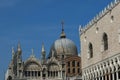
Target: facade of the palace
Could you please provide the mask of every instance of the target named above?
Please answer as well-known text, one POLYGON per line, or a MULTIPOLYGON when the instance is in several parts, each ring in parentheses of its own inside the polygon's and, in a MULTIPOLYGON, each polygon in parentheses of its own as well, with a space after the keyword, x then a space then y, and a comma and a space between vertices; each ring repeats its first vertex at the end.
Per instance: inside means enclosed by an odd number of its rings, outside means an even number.
POLYGON ((83 28, 80 27, 79 31, 80 31, 81 50, 82 68, 82 76, 83 80, 120 80, 120 0, 116 0, 109 5, 103 10, 95 17, 83 28))
POLYGON ((46 56, 46 52, 44 46, 45 45, 42 45, 42 49, 41 51, 42 57, 41 59, 37 59, 34 55, 34 53, 32 50, 32 54, 27 60, 23 61, 22 58, 22 50, 20 44, 18 44, 17 51, 14 51, 14 49, 12 49, 12 60, 11 60, 7 71, 5 76, 5 80, 71 80, 75 79, 81 75, 81 59, 78 55, 77 48, 73 41, 67 38, 66 37, 65 32, 64 34, 64 29, 62 29, 62 32, 59 39, 57 39, 52 45, 47 59, 46 56))

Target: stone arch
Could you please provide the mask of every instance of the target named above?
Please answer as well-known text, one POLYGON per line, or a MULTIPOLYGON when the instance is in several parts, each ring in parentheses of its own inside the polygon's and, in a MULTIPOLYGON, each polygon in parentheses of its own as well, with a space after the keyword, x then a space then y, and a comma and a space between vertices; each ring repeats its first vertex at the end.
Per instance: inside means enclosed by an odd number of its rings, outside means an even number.
POLYGON ((55 69, 51 69, 52 67, 55 68, 55 65, 57 69, 58 67, 58 70, 60 70, 60 66, 56 63, 55 62, 52 62, 48 63, 47 67, 48 65, 48 70, 55 70, 55 69))
POLYGON ((37 78, 41 76, 42 75, 41 71, 42 73, 42 67, 38 61, 36 60, 29 60, 25 62, 23 69, 23 76, 26 77, 33 77, 33 78, 37 77, 37 78))
POLYGON ((103 47, 104 51, 107 50, 108 50, 108 37, 107 33, 104 32, 102 38, 103 47))
POLYGON ((90 58, 94 57, 93 56, 93 46, 91 42, 90 41, 88 45, 88 49, 89 53, 88 51, 89 57, 90 58))
POLYGON ((27 67, 31 65, 37 65, 38 66, 40 70, 42 70, 42 66, 40 65, 41 64, 36 61, 27 61, 24 66, 24 69, 25 71, 27 67))

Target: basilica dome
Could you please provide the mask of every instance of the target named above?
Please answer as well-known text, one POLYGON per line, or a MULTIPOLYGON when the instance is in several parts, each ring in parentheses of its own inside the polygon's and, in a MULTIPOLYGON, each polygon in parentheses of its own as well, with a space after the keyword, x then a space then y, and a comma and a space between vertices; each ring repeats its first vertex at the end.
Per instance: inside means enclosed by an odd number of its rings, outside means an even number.
POLYGON ((54 56, 57 56, 62 54, 67 55, 77 55, 78 51, 77 53, 77 48, 73 41, 67 38, 66 37, 65 32, 64 34, 64 29, 62 29, 62 32, 59 39, 56 40, 52 45, 50 50, 49 57, 53 56, 52 55, 52 51, 54 51, 54 56))

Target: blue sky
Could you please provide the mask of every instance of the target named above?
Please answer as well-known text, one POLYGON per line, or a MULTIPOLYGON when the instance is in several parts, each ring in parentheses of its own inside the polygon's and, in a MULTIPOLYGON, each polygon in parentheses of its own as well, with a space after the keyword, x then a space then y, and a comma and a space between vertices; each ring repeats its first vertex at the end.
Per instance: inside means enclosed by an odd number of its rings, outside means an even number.
POLYGON ((4 78, 4 73, 8 67, 8 65, 11 59, 11 48, 13 47, 16 49, 18 42, 20 41, 23 53, 22 52, 23 58, 24 60, 28 58, 31 54, 31 49, 34 48, 34 52, 37 58, 40 58, 40 55, 42 42, 44 42, 45 48, 48 55, 50 48, 50 47, 55 40, 59 38, 61 31, 61 21, 64 20, 64 26, 65 32, 68 38, 74 41, 77 46, 78 50, 79 53, 80 51, 80 46, 79 35, 78 28, 79 30, 79 25, 85 25, 89 21, 106 6, 113 0, 0 0, 0 67, 1 71, 0 72, 0 76, 1 80, 5 79, 4 78))

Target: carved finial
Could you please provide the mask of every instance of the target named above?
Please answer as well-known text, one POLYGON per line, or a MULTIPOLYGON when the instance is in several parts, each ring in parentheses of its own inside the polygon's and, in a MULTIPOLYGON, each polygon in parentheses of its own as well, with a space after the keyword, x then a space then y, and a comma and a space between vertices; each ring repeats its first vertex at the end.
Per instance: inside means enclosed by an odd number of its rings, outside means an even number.
POLYGON ((20 40, 18 43, 17 50, 20 51, 21 51, 21 49, 20 40))
POLYGON ((12 47, 12 54, 16 52, 14 52, 14 47, 12 47))
POLYGON ((32 47, 31 51, 32 49, 32 54, 34 54, 34 49, 32 47))
POLYGON ((44 43, 42 43, 42 53, 44 53, 45 52, 44 43))
POLYGON ((31 57, 35 57, 34 53, 34 49, 33 48, 31 49, 32 53, 31 57))

